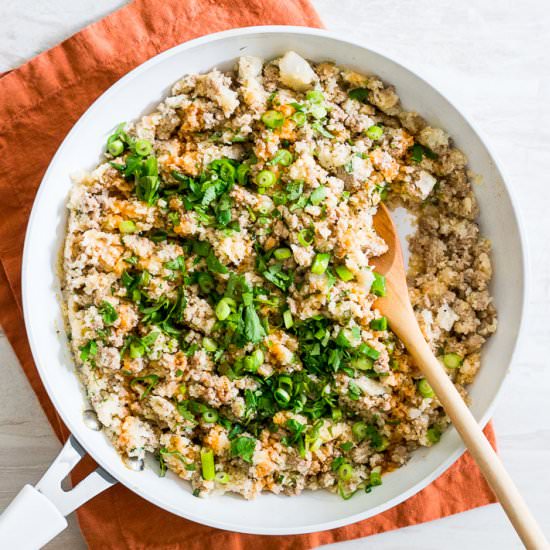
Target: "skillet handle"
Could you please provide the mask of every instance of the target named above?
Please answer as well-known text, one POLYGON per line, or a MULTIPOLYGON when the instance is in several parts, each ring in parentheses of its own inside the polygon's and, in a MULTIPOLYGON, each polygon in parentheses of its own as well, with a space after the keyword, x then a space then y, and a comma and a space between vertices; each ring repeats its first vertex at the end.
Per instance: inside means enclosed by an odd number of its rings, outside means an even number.
POLYGON ((71 490, 66 491, 60 486, 63 480, 86 453, 72 434, 57 457, 36 486, 26 485, 4 511, 0 517, 0 548, 18 548, 18 550, 35 550, 42 547, 67 527, 66 516, 96 495, 115 484, 116 480, 100 467, 98 468, 71 490))

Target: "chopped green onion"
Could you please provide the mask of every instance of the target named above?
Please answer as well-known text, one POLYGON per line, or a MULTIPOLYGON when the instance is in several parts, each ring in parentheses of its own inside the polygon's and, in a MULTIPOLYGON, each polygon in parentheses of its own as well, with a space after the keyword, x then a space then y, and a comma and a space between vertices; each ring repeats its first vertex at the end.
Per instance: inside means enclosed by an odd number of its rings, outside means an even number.
POLYGON ((342 281, 347 282, 348 282, 354 279, 354 274, 344 265, 339 265, 335 267, 335 270, 337 275, 342 281))
POLYGON ((463 358, 459 355, 455 353, 448 353, 443 356, 443 361, 444 365, 448 368, 454 369, 459 367, 461 366, 463 362, 463 358))
POLYGON ((251 357, 253 358, 254 362, 258 367, 262 365, 264 361, 264 354, 261 349, 257 349, 252 353, 251 357))
POLYGON ((330 261, 331 255, 328 253, 320 253, 316 255, 311 267, 311 272, 317 275, 320 275, 324 273, 328 267, 330 261))
POLYGON ((377 125, 373 125, 368 128, 366 132, 367 136, 368 137, 374 141, 377 141, 382 137, 383 133, 383 129, 379 126, 377 125))
POLYGON ((274 397, 278 404, 282 406, 286 406, 290 401, 290 396, 288 392, 282 388, 277 388, 274 392, 274 397))
POLYGON ((387 318, 383 316, 377 319, 373 319, 370 323, 370 328, 374 330, 380 331, 384 331, 387 330, 388 326, 387 318))
POLYGON ((306 100, 310 101, 312 103, 322 103, 325 99, 323 94, 321 91, 317 90, 311 90, 306 93, 306 100))
POLYGON ((217 350, 217 345, 215 341, 208 337, 204 337, 202 343, 203 348, 208 352, 213 352, 217 350))
POLYGON ((374 271, 374 280, 371 287, 371 292, 376 295, 381 297, 386 296, 386 280, 384 276, 374 271))
POLYGON ((354 491, 346 492, 344 487, 342 481, 338 481, 338 493, 343 500, 348 500, 352 498, 357 491, 357 489, 354 491))
POLYGON ((130 220, 125 220, 120 222, 119 221, 118 227, 120 232, 124 234, 128 234, 133 233, 137 230, 137 227, 134 221, 130 220))
POLYGON ((343 481, 349 481, 351 478, 353 474, 353 469, 351 465, 347 463, 343 463, 338 469, 338 474, 339 478, 343 481))
POLYGON ((276 174, 268 170, 262 170, 256 175, 255 180, 256 184, 260 187, 269 187, 275 184, 277 179, 276 174))
POLYGON ((152 151, 152 145, 150 141, 144 139, 136 141, 135 145, 135 149, 136 153, 140 156, 148 156, 152 151))
POLYGON ((222 298, 218 303, 215 309, 216 317, 221 321, 226 320, 230 315, 232 310, 231 305, 235 303, 232 299, 228 298, 222 298))
POLYGON ((287 392, 292 392, 293 386, 293 382, 291 377, 287 375, 281 375, 278 379, 278 387, 285 389, 285 388, 289 391, 287 392))
POLYGON ((376 451, 381 452, 388 448, 389 444, 389 440, 385 437, 383 436, 380 441, 376 444, 372 446, 376 451))
POLYGON ((309 198, 311 204, 315 205, 315 206, 320 204, 326 197, 326 188, 323 186, 319 186, 312 192, 309 198))
POLYGON ((354 423, 352 427, 352 433, 356 440, 361 441, 365 439, 367 437, 368 433, 368 427, 366 423, 362 421, 361 421, 354 423))
POLYGON ((301 127, 302 126, 306 123, 307 119, 306 113, 302 112, 295 112, 290 118, 296 123, 297 127, 301 127))
POLYGON ((133 340, 130 344, 130 357, 133 359, 139 358, 143 356, 145 352, 145 349, 141 341, 137 340, 137 341, 133 340))
POLYGON ((219 159, 212 162, 209 166, 218 170, 219 176, 222 181, 230 182, 234 182, 236 174, 236 170, 232 163, 229 159, 219 159))
POLYGON ((341 329, 338 334, 335 340, 336 344, 341 347, 345 347, 347 348, 352 347, 352 341, 357 339, 355 337, 349 329, 341 329))
POLYGON ((286 329, 290 329, 293 325, 293 319, 290 310, 285 310, 283 313, 283 321, 286 329))
POLYGON ((425 398, 430 398, 434 396, 435 394, 432 388, 428 382, 425 378, 422 378, 418 383, 418 390, 421 395, 425 398))
POLYGON ((382 480, 381 473, 377 471, 371 471, 369 479, 369 484, 371 487, 378 486, 382 485, 382 480))
POLYGON ((200 454, 201 460, 202 478, 208 481, 215 479, 215 469, 214 454, 212 450, 202 450, 200 454))
POLYGON ((256 372, 261 365, 263 364, 264 360, 264 355, 261 349, 257 349, 251 355, 244 357, 244 367, 246 371, 251 372, 256 372))
POLYGON ((278 260, 285 260, 291 257, 292 257, 292 253, 290 249, 288 248, 278 248, 273 252, 273 256, 278 260))
POLYGON ((348 92, 348 96, 352 99, 362 102, 365 102, 367 99, 369 94, 369 90, 366 88, 354 88, 348 92))
POLYGON ((284 115, 280 112, 273 110, 269 110, 263 114, 261 118, 263 123, 269 128, 278 128, 282 126, 284 122, 284 115))
POLYGON ((338 422, 342 419, 343 415, 342 411, 340 409, 334 408, 333 408, 331 412, 331 417, 334 422, 338 422))
POLYGON ((230 481, 230 477, 228 473, 224 472, 218 472, 215 474, 215 478, 214 478, 216 482, 222 484, 226 484, 230 481))
POLYGON ((359 357, 350 361, 350 366, 353 368, 360 370, 371 370, 373 367, 373 361, 371 358, 367 357, 359 357))
POLYGON ((291 153, 286 149, 280 149, 269 163, 274 165, 279 164, 286 167, 290 165, 293 161, 293 157, 291 153))
POLYGON ((324 137, 329 138, 334 138, 334 135, 327 130, 321 123, 320 121, 317 121, 313 123, 312 122, 311 127, 321 135, 324 137))
POLYGON ((237 182, 241 185, 245 186, 248 180, 248 174, 250 170, 250 165, 246 163, 241 163, 238 167, 236 171, 236 174, 237 182))
POLYGON ((302 246, 306 247, 310 246, 313 242, 314 234, 312 229, 306 228, 307 229, 302 229, 298 234, 297 240, 302 246))
POLYGON ((318 119, 322 119, 327 115, 327 111, 325 107, 321 105, 312 105, 309 110, 310 114, 315 118, 318 119))
POLYGON ((374 360, 378 359, 380 355, 380 352, 372 347, 365 343, 362 343, 359 347, 359 352, 374 360))
POLYGON ((202 413, 202 417, 205 422, 208 423, 213 423, 217 421, 219 417, 218 413, 216 411, 212 410, 207 410, 202 413))
POLYGON ((108 152, 114 157, 119 156, 124 150, 124 144, 121 140, 117 139, 114 140, 109 143, 108 142, 107 148, 108 152))
POLYGON ((432 428, 428 429, 426 435, 428 440, 433 444, 438 443, 441 437, 441 433, 440 430, 434 427, 435 428, 432 428))

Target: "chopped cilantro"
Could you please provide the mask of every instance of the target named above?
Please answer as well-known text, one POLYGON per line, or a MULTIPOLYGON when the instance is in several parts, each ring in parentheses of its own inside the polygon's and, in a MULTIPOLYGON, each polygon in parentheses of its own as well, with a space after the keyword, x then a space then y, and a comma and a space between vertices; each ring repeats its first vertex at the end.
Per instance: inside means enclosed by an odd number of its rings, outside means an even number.
POLYGON ((152 374, 133 378, 130 383, 130 387, 134 387, 137 384, 146 384, 146 389, 142 392, 140 396, 140 400, 144 399, 158 383, 160 379, 158 375, 152 374))
POLYGON ((102 301, 99 308, 99 312, 102 317, 103 321, 106 326, 109 326, 115 323, 119 316, 116 310, 110 303, 106 301, 102 301))
POLYGON ((97 354, 98 349, 97 344, 94 340, 90 340, 84 345, 79 348, 81 353, 80 354, 80 358, 83 362, 87 362, 90 358, 94 358, 97 354))
POLYGON ((253 438, 245 436, 241 436, 231 441, 231 455, 241 457, 245 462, 252 463, 252 457, 254 453, 256 444, 256 440, 253 438))
POLYGON ((368 98, 369 92, 370 91, 366 88, 360 87, 359 88, 355 88, 348 91, 348 96, 352 99, 365 103, 368 98))
POLYGON ((332 461, 331 466, 331 470, 333 471, 337 471, 346 461, 345 457, 339 456, 341 457, 337 457, 332 461))
POLYGON ((349 441, 345 442, 340 445, 341 450, 345 452, 349 452, 353 447, 354 446, 353 442, 349 441))
POLYGON ((264 329, 261 323, 257 313, 253 305, 248 305, 245 307, 244 320, 244 334, 248 342, 257 343, 263 339, 266 334, 264 329))
POLYGON ((420 163, 423 159, 424 155, 425 156, 430 159, 437 159, 438 155, 429 148, 417 143, 416 143, 410 148, 411 157, 416 163, 420 163))
POLYGON ((159 463, 160 468, 159 477, 164 477, 166 474, 167 468, 165 460, 165 456, 174 456, 180 460, 184 465, 185 469, 189 471, 194 471, 196 468, 195 464, 187 462, 185 458, 179 451, 175 450, 170 451, 165 446, 159 449, 158 457, 159 463))

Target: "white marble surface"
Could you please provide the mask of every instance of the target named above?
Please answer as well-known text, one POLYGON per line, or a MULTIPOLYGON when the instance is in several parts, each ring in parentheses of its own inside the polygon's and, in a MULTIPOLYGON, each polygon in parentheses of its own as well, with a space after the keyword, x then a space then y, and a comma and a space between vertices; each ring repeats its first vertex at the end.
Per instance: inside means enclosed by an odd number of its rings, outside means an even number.
MULTIPOLYGON (((547 0, 312 0, 326 26, 390 54, 432 82, 479 124, 501 160, 519 199, 519 206, 526 225, 531 265, 531 288, 526 335, 496 410, 495 421, 502 457, 545 531, 550 537, 550 325, 548 321, 550 305, 550 186, 548 172, 550 153, 550 7, 547 0)), ((0 358, 2 386, 0 390, 0 510, 27 481, 35 483, 60 448, 5 338, 0 336, 0 358)), ((127 2, 120 0, 0 0, 0 71, 9 70, 127 2)), ((431 549, 476 548, 504 550, 521 546, 499 507, 494 505, 437 521, 335 546, 347 550, 369 547, 380 549, 431 549)), ((69 529, 47 547, 53 550, 85 547, 74 518, 69 529)))

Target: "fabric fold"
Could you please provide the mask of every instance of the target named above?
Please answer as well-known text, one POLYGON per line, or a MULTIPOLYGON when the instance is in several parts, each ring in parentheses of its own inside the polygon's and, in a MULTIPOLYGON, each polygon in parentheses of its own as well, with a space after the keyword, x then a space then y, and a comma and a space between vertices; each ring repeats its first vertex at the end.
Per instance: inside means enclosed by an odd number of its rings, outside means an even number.
MULTIPOLYGON (((189 39, 230 28, 269 24, 321 27, 321 22, 308 0, 136 0, 0 78, 0 220, 0 322, 57 436, 63 441, 68 434, 47 395, 34 365, 23 322, 21 298, 21 261, 26 224, 38 186, 51 159, 64 137, 81 115, 98 96, 123 75, 152 56, 189 39)), ((208 546, 233 550, 268 548, 300 550, 377 533, 435 519, 493 502, 494 497, 470 456, 466 453, 445 473, 425 489, 405 502, 375 517, 341 528, 313 534, 274 537, 236 534, 204 526, 170 514, 145 501, 119 484, 100 495, 79 509, 78 515, 84 537, 91 549, 114 548, 145 549, 156 548, 198 550, 208 546)), ((87 456, 78 466, 74 478, 75 483, 95 467, 93 460, 87 456)), ((488 426, 485 432, 494 445, 493 427, 488 426)))

